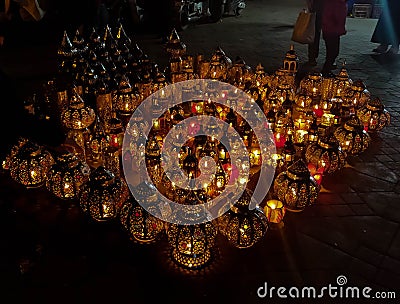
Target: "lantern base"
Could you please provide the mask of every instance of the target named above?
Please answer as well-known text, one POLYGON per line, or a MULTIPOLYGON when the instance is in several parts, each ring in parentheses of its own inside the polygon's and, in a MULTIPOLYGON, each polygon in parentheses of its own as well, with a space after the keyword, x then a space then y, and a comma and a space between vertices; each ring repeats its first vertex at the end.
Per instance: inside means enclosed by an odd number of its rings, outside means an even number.
POLYGON ((211 261, 212 255, 211 250, 207 249, 204 253, 200 254, 186 254, 180 253, 177 249, 173 249, 172 252, 172 258, 174 262, 178 265, 187 269, 200 269, 204 267, 211 261))

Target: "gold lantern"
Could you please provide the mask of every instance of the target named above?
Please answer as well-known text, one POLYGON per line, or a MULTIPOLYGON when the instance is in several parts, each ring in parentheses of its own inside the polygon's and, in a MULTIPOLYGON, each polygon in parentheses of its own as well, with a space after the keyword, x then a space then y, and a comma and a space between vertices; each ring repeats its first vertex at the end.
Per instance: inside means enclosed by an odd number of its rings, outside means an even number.
POLYGON ((52 165, 48 173, 48 177, 46 183, 46 188, 58 197, 62 199, 72 199, 77 198, 81 187, 84 183, 88 181, 90 173, 90 169, 88 165, 80 160, 76 155, 67 152, 60 155, 56 158, 56 163, 52 165))
POLYGON ((324 99, 330 99, 335 97, 336 96, 336 92, 334 91, 335 83, 335 75, 331 73, 327 74, 329 75, 324 75, 322 82, 321 89, 321 98, 324 99))
POLYGON ((238 248, 247 248, 251 247, 261 240, 268 229, 268 222, 266 217, 262 210, 258 205, 254 210, 249 210, 249 205, 252 200, 252 192, 248 189, 246 189, 241 197, 235 205, 227 212, 219 218, 219 224, 220 230, 224 236, 228 239, 229 243, 238 248))
POLYGON ((294 49, 294 45, 291 45, 289 51, 287 51, 284 59, 283 66, 283 70, 285 73, 287 83, 294 87, 295 83, 295 76, 298 70, 299 63, 299 59, 294 49))
POLYGON ((330 174, 334 172, 343 168, 346 163, 346 153, 342 151, 338 141, 333 135, 329 135, 331 136, 322 137, 316 142, 310 144, 307 148, 305 156, 307 163, 312 163, 317 171, 327 174, 330 174))
POLYGON ((274 182, 274 193, 277 195, 278 199, 282 201, 288 211, 296 212, 303 211, 308 206, 314 203, 317 199, 320 188, 315 179, 311 176, 307 166, 302 159, 299 159, 285 171, 280 173, 276 178, 274 182))
POLYGON ((318 100, 322 93, 321 94, 323 79, 322 74, 318 72, 311 72, 304 78, 300 81, 300 90, 306 92, 306 94, 310 96, 314 99, 318 100))
POLYGON ((390 113, 385 109, 381 99, 377 96, 375 99, 369 100, 365 106, 357 111, 357 116, 361 121, 364 125, 364 129, 368 132, 372 132, 381 131, 385 127, 390 124, 391 118, 390 113))
POLYGON ((108 221, 117 218, 120 209, 128 197, 129 193, 128 187, 124 181, 114 175, 111 171, 107 170, 101 165, 90 174, 89 181, 83 184, 79 195, 80 205, 84 212, 91 216, 96 221, 108 221))
POLYGON ((362 107, 370 100, 371 96, 371 95, 366 86, 362 80, 356 80, 355 82, 351 83, 349 87, 348 88, 344 90, 342 98, 347 103, 352 103, 355 109, 361 108, 362 107))
POLYGON ((370 136, 364 129, 362 122, 353 114, 347 122, 344 125, 337 128, 334 133, 336 137, 339 141, 341 147, 343 151, 350 155, 358 155, 365 151, 369 147, 371 140, 370 136))
POLYGON ((126 126, 132 114, 137 107, 140 103, 141 99, 139 94, 134 87, 132 87, 130 83, 128 78, 124 75, 121 80, 118 87, 117 91, 113 99, 113 108, 114 110, 122 121, 124 126, 126 126))
MULTIPOLYGON (((122 206, 119 219, 122 225, 126 230, 133 241, 143 244, 147 244, 155 242, 160 236, 164 227, 164 223, 158 218, 154 216, 147 211, 131 196, 122 206)), ((144 203, 147 204, 146 208, 152 209, 152 213, 159 213, 161 216, 161 212, 157 206, 158 198, 156 190, 150 185, 144 182, 136 186, 136 190, 142 198, 146 198, 144 203)))
POLYGON ((334 90, 333 91, 335 96, 334 97, 338 96, 342 97, 343 96, 345 91, 350 87, 353 82, 350 78, 344 63, 343 66, 335 78, 334 90))
POLYGON ((285 215, 286 211, 284 206, 282 202, 278 200, 274 199, 272 199, 267 201, 264 207, 264 212, 266 215, 268 221, 271 225, 271 228, 275 225, 282 227, 283 225, 283 219, 285 215))
POLYGON ((42 186, 45 183, 49 169, 54 162, 54 160, 51 154, 41 146, 30 141, 23 144, 16 153, 10 160, 10 174, 13 180, 29 188, 34 188, 42 186))

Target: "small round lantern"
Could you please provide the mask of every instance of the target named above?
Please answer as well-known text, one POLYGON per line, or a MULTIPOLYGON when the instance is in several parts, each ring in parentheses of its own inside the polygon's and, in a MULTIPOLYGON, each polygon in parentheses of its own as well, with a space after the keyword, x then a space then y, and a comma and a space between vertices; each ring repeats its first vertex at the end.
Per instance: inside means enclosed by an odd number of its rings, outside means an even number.
POLYGON ((46 183, 46 188, 58 197, 62 199, 73 199, 78 197, 79 192, 80 188, 84 183, 88 181, 90 173, 90 169, 88 165, 80 160, 76 155, 69 153, 64 153, 56 158, 56 163, 52 165, 48 173, 48 177, 46 183))
POLYGON ((317 171, 322 171, 323 173, 330 174, 334 172, 343 168, 346 163, 346 154, 342 150, 337 139, 333 135, 325 137, 321 137, 318 142, 314 142, 308 145, 305 155, 306 160, 308 163, 312 163, 317 171))
POLYGON ((311 96, 313 98, 318 98, 323 93, 321 92, 322 88, 323 78, 321 73, 317 72, 310 72, 306 77, 302 79, 300 83, 300 87, 301 91, 305 91, 307 95, 311 96))
POLYGON ((337 128, 334 133, 336 137, 339 141, 342 150, 350 155, 358 155, 365 151, 368 147, 371 141, 369 134, 365 131, 362 122, 353 114, 347 122, 344 125, 337 128))
POLYGON ((370 100, 371 96, 371 94, 366 87, 366 86, 362 80, 358 80, 354 82, 343 92, 343 101, 346 103, 352 103, 355 109, 361 108, 362 107, 370 100))
POLYGON ((249 205, 252 199, 252 192, 246 188, 242 196, 234 206, 226 213, 219 218, 219 226, 221 231, 232 245, 238 248, 247 248, 251 247, 259 241, 265 234, 268 228, 268 222, 266 217, 262 210, 258 205, 254 210, 249 210, 249 205))
POLYGON ((17 182, 29 188, 34 188, 42 186, 46 180, 48 172, 51 166, 54 162, 52 155, 42 147, 35 143, 29 141, 24 144, 20 147, 15 155, 11 158, 10 169, 10 174, 12 178, 17 182))
POLYGON ((306 165, 302 159, 299 159, 285 171, 280 173, 276 178, 274 182, 274 192, 277 196, 284 204, 286 210, 293 212, 299 212, 304 210, 308 206, 314 203, 317 199, 320 188, 315 179, 311 175, 306 165))
POLYGON ((116 218, 122 205, 128 197, 129 193, 128 187, 124 181, 114 175, 111 171, 107 170, 101 165, 90 174, 89 181, 83 184, 79 195, 80 205, 84 212, 88 214, 96 221, 108 221, 116 218))
POLYGON ((87 106, 85 106, 84 102, 80 96, 75 92, 74 93, 69 102, 69 108, 62 113, 62 119, 63 125, 67 128, 71 130, 82 130, 89 127, 95 120, 96 115, 93 109, 87 106))
MULTIPOLYGON (((152 215, 141 206, 138 203, 133 197, 130 197, 123 205, 121 209, 120 218, 121 223, 128 233, 133 241, 144 244, 152 243, 156 241, 162 232, 165 224, 158 218, 152 215)), ((161 213, 157 206, 158 198, 156 190, 150 185, 144 182, 135 187, 137 191, 139 191, 141 197, 146 198, 146 202, 145 203, 157 213, 161 213)))
POLYGON ((357 111, 357 116, 361 121, 364 125, 364 129, 368 132, 372 132, 381 131, 385 127, 390 124, 391 118, 390 113, 385 109, 381 99, 377 96, 375 99, 369 100, 365 106, 357 111))

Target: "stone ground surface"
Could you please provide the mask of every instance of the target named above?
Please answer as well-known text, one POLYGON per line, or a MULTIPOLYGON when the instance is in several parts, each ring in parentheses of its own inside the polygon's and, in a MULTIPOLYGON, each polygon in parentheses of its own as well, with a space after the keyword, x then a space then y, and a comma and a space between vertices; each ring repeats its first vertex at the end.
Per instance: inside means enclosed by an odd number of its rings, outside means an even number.
MULTIPOLYGON (((181 273, 168 261, 168 252, 165 238, 155 245, 144 247, 131 243, 116 224, 95 224, 83 219, 77 205, 66 206, 66 202, 54 202, 54 198, 40 190, 24 190, 4 176, 1 177, 0 196, 4 213, 3 231, 4 241, 1 246, 6 262, 2 264, 6 288, 27 299, 63 300, 70 299, 102 300, 109 299, 128 300, 133 303, 153 302, 158 299, 176 303, 192 302, 275 303, 277 299, 259 300, 256 293, 258 287, 267 281, 270 286, 324 286, 335 284, 337 276, 344 275, 348 280, 347 286, 370 287, 375 291, 395 291, 400 298, 400 207, 399 203, 400 145, 400 56, 374 55, 371 50, 376 46, 369 41, 377 20, 347 18, 347 34, 342 39, 340 58, 345 58, 351 79, 363 79, 372 94, 381 97, 392 117, 392 124, 373 137, 372 146, 360 156, 348 160, 351 166, 323 179, 324 189, 315 205, 298 214, 287 213, 284 228, 269 231, 264 239, 250 250, 239 250, 232 248, 222 238, 217 241, 219 252, 214 263, 198 275, 181 273)), ((269 73, 280 67, 283 58, 291 43, 290 38, 293 24, 303 2, 286 0, 276 1, 247 0, 247 7, 241 17, 227 17, 217 24, 195 24, 179 34, 192 54, 202 53, 208 57, 218 45, 232 58, 240 55, 251 67, 261 62, 269 73)), ((0 50, 1 67, 20 84, 21 91, 27 90, 37 82, 49 76, 53 71, 48 63, 55 59, 55 45, 41 45, 29 48, 13 48, 0 50)), ((139 44, 147 54, 161 64, 165 63, 166 55, 158 39, 151 35, 140 34, 136 37, 139 44)), ((302 63, 306 61, 306 49, 304 45, 294 44, 302 63)), ((323 65, 324 47, 321 40, 321 52, 317 69, 323 65)), ((399 299, 383 301, 379 303, 398 303, 399 299)))

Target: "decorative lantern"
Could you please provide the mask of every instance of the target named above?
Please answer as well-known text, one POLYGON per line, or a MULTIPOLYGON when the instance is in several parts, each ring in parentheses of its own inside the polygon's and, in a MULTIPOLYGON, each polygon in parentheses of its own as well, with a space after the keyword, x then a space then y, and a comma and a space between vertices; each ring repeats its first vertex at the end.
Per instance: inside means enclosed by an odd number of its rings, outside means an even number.
POLYGON ((62 113, 62 119, 63 125, 67 128, 71 130, 81 130, 89 127, 95 120, 96 115, 93 109, 87 106, 85 106, 84 102, 80 96, 75 92, 72 96, 69 102, 69 108, 62 113))
MULTIPOLYGON (((237 87, 243 89, 244 89, 245 85, 245 80, 251 72, 251 67, 247 65, 243 58, 237 56, 232 66, 229 68, 228 73, 228 81, 233 84, 237 87)), ((261 70, 259 73, 259 77, 261 78, 263 74, 262 74, 261 70)))
POLYGON ((322 173, 330 174, 334 172, 343 168, 346 163, 346 154, 342 150, 337 139, 332 135, 326 137, 322 137, 316 142, 310 144, 307 148, 305 156, 307 163, 311 163, 315 166, 315 170, 319 172, 322 171, 322 173))
POLYGON ((299 59, 294 49, 294 45, 290 45, 290 50, 286 52, 286 55, 284 59, 283 65, 283 69, 286 75, 286 77, 287 83, 294 87, 295 83, 295 76, 298 70, 299 63, 299 59))
POLYGON ((277 195, 278 199, 282 201, 288 211, 296 212, 303 211, 308 206, 314 203, 317 199, 320 188, 315 179, 311 175, 306 165, 302 159, 299 159, 285 171, 280 173, 276 178, 274 182, 274 193, 277 195))
POLYGON ((362 80, 358 80, 354 82, 348 87, 348 88, 344 90, 343 95, 343 99, 346 103, 353 104, 354 108, 357 109, 362 107, 370 100, 371 96, 370 92, 367 90, 366 86, 362 80))
MULTIPOLYGON (((164 223, 159 218, 155 217, 138 204, 138 202, 131 196, 122 206, 120 214, 120 222, 129 234, 130 238, 135 242, 146 244, 155 242, 160 236, 164 227, 164 223)), ((141 197, 146 198, 146 204, 148 204, 148 208, 152 208, 154 212, 162 212, 157 208, 158 198, 156 190, 146 183, 142 183, 135 187, 140 193, 141 197)))
POLYGON ((42 186, 46 180, 48 172, 51 166, 54 162, 52 155, 42 147, 30 141, 25 143, 20 147, 15 155, 11 158, 10 169, 10 174, 12 178, 17 182, 29 188, 34 188, 42 186))
POLYGON ((365 151, 368 147, 371 141, 369 134, 365 131, 362 122, 353 114, 347 122, 344 125, 337 128, 334 133, 336 137, 339 141, 342 150, 350 155, 358 155, 365 151))
POLYGON ((89 181, 83 184, 79 196, 80 204, 84 212, 89 214, 95 221, 108 221, 116 218, 121 207, 128 197, 129 191, 125 182, 117 177, 110 171, 106 170, 103 166, 100 166, 91 173, 89 181))
POLYGON ((251 247, 259 241, 265 234, 268 228, 268 222, 266 217, 262 210, 258 205, 254 210, 249 210, 249 205, 252 199, 252 192, 246 188, 242 196, 234 206, 227 212, 219 218, 219 226, 222 233, 232 245, 238 248, 247 248, 251 247))
POLYGON ((335 96, 339 96, 342 97, 344 93, 351 85, 353 81, 351 80, 345 67, 345 63, 344 62, 343 66, 338 74, 335 78, 334 92, 335 96))
POLYGON ((321 98, 327 100, 325 99, 330 99, 335 97, 336 96, 336 92, 334 91, 335 83, 335 76, 333 73, 329 73, 323 77, 321 88, 321 98))
POLYGON ((306 77, 301 80, 300 85, 300 90, 305 92, 314 99, 318 100, 321 95, 322 84, 323 80, 322 74, 318 72, 310 72, 306 77))
POLYGON ((123 121, 123 125, 126 126, 132 114, 137 107, 140 103, 141 99, 139 94, 134 87, 132 87, 127 77, 123 76, 119 84, 118 89, 113 99, 113 109, 117 114, 119 118, 123 121))
POLYGON ((48 177, 46 183, 46 188, 58 197, 62 199, 72 199, 77 198, 81 187, 84 183, 88 181, 90 173, 90 169, 88 165, 80 160, 76 155, 69 153, 64 153, 56 158, 56 163, 52 165, 48 173, 48 177))
POLYGON ((365 106, 357 111, 357 116, 361 121, 364 125, 364 129, 369 132, 373 132, 380 131, 385 127, 390 124, 391 118, 390 113, 385 109, 381 99, 377 96, 375 99, 369 100, 365 106))

